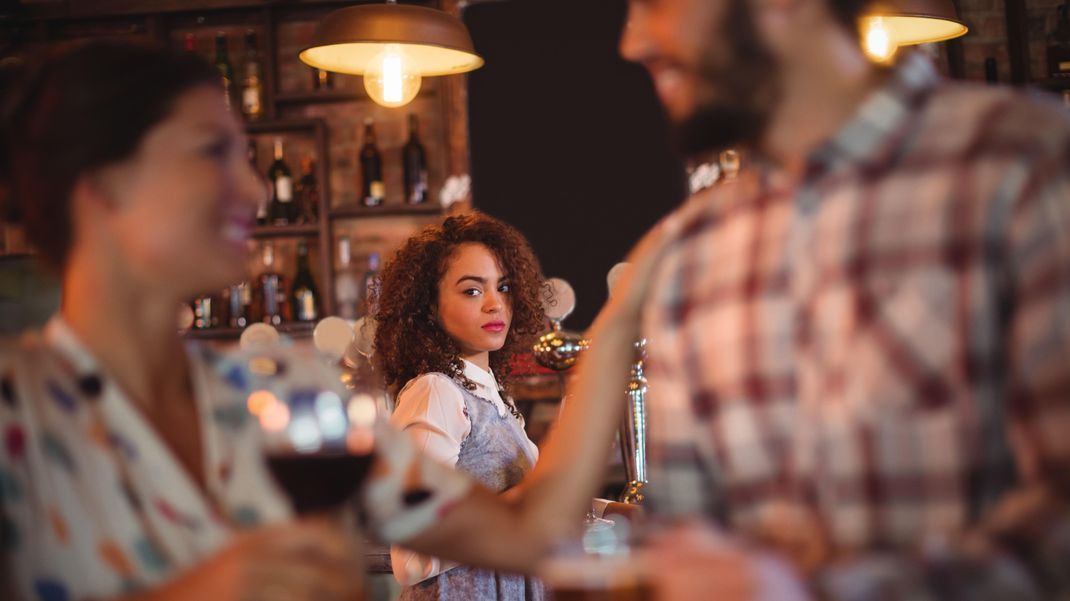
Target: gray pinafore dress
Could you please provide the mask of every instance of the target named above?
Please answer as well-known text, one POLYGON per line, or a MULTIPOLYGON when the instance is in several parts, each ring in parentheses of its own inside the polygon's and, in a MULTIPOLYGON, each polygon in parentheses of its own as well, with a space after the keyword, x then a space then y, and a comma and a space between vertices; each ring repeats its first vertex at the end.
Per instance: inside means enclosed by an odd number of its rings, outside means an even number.
MULTIPOLYGON (((500 493, 516 485, 533 467, 534 458, 528 455, 526 435, 520 422, 512 415, 500 416, 495 404, 474 394, 458 384, 464 398, 465 410, 471 424, 470 434, 462 443, 455 468, 470 475, 489 489, 500 493)), ((403 589, 400 601, 542 601, 544 595, 541 582, 530 577, 465 566, 460 566, 403 589)))

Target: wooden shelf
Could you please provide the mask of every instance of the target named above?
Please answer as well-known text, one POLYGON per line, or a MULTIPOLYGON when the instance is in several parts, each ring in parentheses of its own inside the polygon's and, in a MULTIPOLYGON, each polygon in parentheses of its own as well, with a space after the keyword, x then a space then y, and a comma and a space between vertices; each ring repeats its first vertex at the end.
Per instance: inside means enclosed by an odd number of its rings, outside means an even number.
MULTIPOLYGON (((344 102, 373 102, 363 89, 355 90, 332 89, 330 90, 295 92, 283 92, 275 95, 275 101, 280 105, 314 104, 344 102)), ((417 98, 431 98, 437 96, 436 89, 424 86, 417 94, 417 98)))
MULTIPOLYGON (((237 340, 245 328, 218 327, 207 329, 189 329, 184 334, 185 338, 207 340, 237 340)), ((292 337, 305 337, 310 336, 317 322, 287 322, 275 327, 280 333, 292 337)))
POLYGON ((369 207, 361 205, 348 205, 331 208, 328 215, 333 219, 397 216, 424 215, 430 216, 443 214, 443 208, 437 202, 427 202, 415 205, 409 204, 386 204, 375 207, 369 207))
POLYGON ((256 239, 291 237, 313 237, 318 236, 320 232, 318 224, 308 224, 306 225, 297 225, 275 226, 268 225, 255 227, 251 233, 251 238, 256 239))
POLYGON ((1070 89, 1070 77, 1064 77, 1060 78, 1051 78, 1034 82, 1039 86, 1051 91, 1060 91, 1070 89))
MULTIPOLYGON (((201 13, 208 14, 222 12, 238 13, 239 11, 260 9, 265 6, 264 0, 161 0, 151 3, 132 2, 128 0, 96 0, 92 2, 37 2, 21 7, 22 12, 19 18, 25 21, 81 19, 121 16, 177 15, 192 13, 201 13)), ((311 8, 322 7, 327 9, 344 7, 349 5, 374 3, 378 0, 296 0, 287 4, 282 8, 311 8)), ((434 5, 427 0, 399 0, 401 4, 434 5)))
POLYGON ((319 119, 294 119, 292 120, 281 120, 271 121, 267 120, 253 121, 246 121, 244 125, 247 132, 254 135, 261 134, 281 133, 290 132, 314 132, 319 128, 323 128, 323 122, 319 119))

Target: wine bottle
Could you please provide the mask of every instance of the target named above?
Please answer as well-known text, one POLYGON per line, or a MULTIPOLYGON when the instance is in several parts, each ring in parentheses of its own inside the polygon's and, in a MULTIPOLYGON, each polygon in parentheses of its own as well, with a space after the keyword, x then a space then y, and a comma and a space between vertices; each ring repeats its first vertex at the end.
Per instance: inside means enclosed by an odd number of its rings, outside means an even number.
MULTIPOLYGON (((258 200, 256 215, 256 225, 263 226, 268 224, 270 215, 269 210, 270 194, 262 194, 258 200)), ((258 163, 258 146, 256 140, 250 137, 248 140, 247 154, 250 165, 254 173, 260 174, 258 163)))
POLYGON ((274 225, 288 225, 293 223, 294 193, 293 181, 290 169, 285 163, 283 153, 283 142, 281 137, 276 137, 274 143, 274 160, 268 170, 268 179, 271 185, 270 223, 274 225))
POLYGON ((1070 77, 1070 2, 1065 2, 1056 9, 1058 15, 1055 30, 1050 34, 1047 50, 1047 57, 1049 76, 1053 78, 1059 78, 1070 77))
POLYGON ((251 322, 252 304, 252 297, 251 288, 248 282, 240 282, 229 287, 225 292, 227 310, 227 323, 230 328, 244 328, 251 322))
POLYGON ((333 89, 333 73, 329 71, 312 67, 311 66, 312 80, 312 86, 314 91, 333 89))
POLYGON ((360 152, 360 161, 362 178, 361 201, 366 206, 378 206, 383 203, 385 195, 385 186, 383 181, 381 156, 376 144, 373 119, 369 118, 364 121, 364 143, 360 152))
POLYGON ((427 202, 429 190, 427 162, 425 149, 418 138, 418 123, 416 114, 409 114, 409 138, 403 149, 404 190, 406 202, 413 204, 427 202))
POLYGON ((234 94, 234 72, 228 54, 228 48, 227 37, 224 32, 217 32, 215 40, 215 47, 216 51, 215 64, 220 73, 224 94, 224 99, 228 108, 233 107, 232 98, 234 94))
POLYGON ((245 43, 244 78, 242 92, 242 111, 246 118, 254 120, 260 118, 262 113, 262 104, 263 90, 260 75, 261 68, 258 53, 256 32, 251 30, 246 32, 245 43))
POLYGON ((368 269, 364 274, 362 278, 361 295, 361 307, 364 315, 373 315, 377 312, 378 290, 378 283, 380 256, 378 252, 372 251, 368 258, 368 269))
POLYGON ((996 59, 993 57, 989 57, 985 59, 984 64, 985 80, 990 85, 994 85, 998 84, 998 65, 996 59))
POLYGON ((319 295, 309 266, 308 249, 306 242, 302 240, 297 243, 297 269, 291 290, 291 304, 294 320, 304 322, 317 320, 319 314, 318 307, 319 295))
POLYGON ((307 156, 302 159, 302 174, 298 182, 299 213, 298 222, 309 224, 317 224, 320 198, 319 186, 315 174, 315 160, 307 156))
POLYGON ((193 329, 208 329, 217 327, 219 324, 219 304, 217 300, 213 295, 207 294, 196 297, 193 301, 194 322, 193 329))
POLYGON ((257 297, 258 313, 262 321, 274 325, 282 324, 285 309, 286 300, 284 291, 285 287, 285 278, 276 271, 274 248, 272 243, 268 242, 263 245, 262 256, 262 271, 258 277, 257 284, 257 297))
POLYGON ((334 282, 336 304, 338 316, 348 320, 354 320, 359 317, 361 298, 361 289, 351 263, 351 255, 350 240, 346 235, 339 238, 338 247, 339 268, 334 282))

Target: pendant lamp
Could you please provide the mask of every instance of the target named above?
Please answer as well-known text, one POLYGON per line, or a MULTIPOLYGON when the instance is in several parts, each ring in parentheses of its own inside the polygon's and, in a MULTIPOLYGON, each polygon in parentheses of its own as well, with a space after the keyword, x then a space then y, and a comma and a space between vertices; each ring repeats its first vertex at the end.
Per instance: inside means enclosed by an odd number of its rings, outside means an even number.
POLYGON ((419 91, 423 77, 463 73, 479 68, 484 60, 475 53, 471 38, 463 23, 457 18, 443 11, 427 7, 397 4, 395 0, 384 3, 352 6, 332 11, 319 23, 312 46, 299 53, 300 60, 311 67, 339 73, 362 75, 368 95, 378 104, 389 107, 401 106, 411 101, 419 91))
POLYGON ((969 28, 959 20, 952 0, 895 0, 875 3, 861 19, 860 25, 865 52, 873 59, 882 62, 889 62, 899 47, 904 46, 945 41, 965 35, 969 28))

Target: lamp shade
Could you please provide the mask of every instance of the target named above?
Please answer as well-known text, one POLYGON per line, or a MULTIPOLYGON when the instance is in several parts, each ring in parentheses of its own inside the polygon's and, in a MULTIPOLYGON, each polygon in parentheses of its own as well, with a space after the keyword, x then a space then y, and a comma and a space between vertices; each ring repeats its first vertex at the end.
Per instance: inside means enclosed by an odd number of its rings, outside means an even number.
POLYGON ((401 46, 416 71, 422 76, 449 75, 473 70, 483 65, 483 59, 476 54, 468 31, 459 19, 442 11, 426 7, 387 3, 352 6, 332 11, 319 23, 313 45, 299 53, 300 60, 312 67, 334 72, 363 75, 370 62, 389 47, 401 46))
POLYGON ((895 0, 891 2, 880 2, 873 5, 863 18, 863 29, 867 28, 865 21, 880 18, 891 39, 899 46, 912 45, 944 41, 965 35, 968 30, 967 26, 959 20, 952 0, 895 0))

